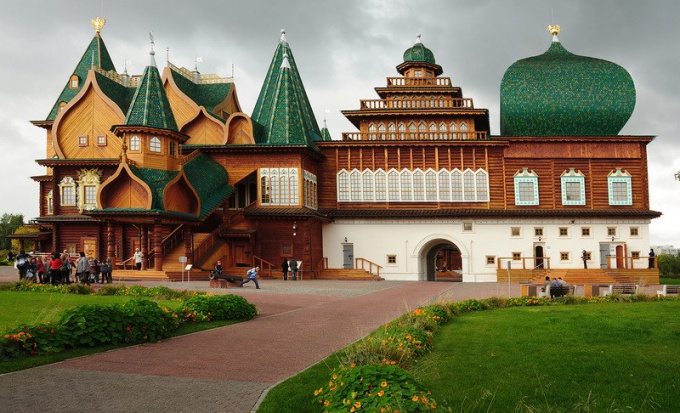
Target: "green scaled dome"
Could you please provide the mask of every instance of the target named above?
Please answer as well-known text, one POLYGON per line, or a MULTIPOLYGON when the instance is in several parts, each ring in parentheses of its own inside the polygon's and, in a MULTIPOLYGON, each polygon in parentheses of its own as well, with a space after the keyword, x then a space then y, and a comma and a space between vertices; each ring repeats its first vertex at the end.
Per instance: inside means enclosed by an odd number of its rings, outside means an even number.
POLYGON ((636 98, 634 82, 627 71, 614 63, 604 60, 572 54, 554 37, 552 45, 544 54, 517 61, 507 69, 501 83, 500 97, 501 101, 501 134, 507 136, 596 136, 617 135, 630 117, 634 109, 636 98))
POLYGON ((421 43, 420 38, 420 34, 418 34, 416 43, 412 47, 408 49, 404 52, 403 57, 404 62, 424 62, 432 64, 436 64, 434 56, 431 50, 426 47, 421 43))

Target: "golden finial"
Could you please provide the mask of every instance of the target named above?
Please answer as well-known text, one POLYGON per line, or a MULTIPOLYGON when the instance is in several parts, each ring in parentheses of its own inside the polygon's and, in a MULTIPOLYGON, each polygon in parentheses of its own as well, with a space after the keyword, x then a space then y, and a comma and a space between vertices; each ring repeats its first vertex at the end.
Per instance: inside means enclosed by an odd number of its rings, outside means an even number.
POLYGON ((547 28, 547 30, 551 35, 556 36, 561 32, 561 28, 560 25, 549 25, 547 28))
POLYGON ((106 22, 106 20, 100 17, 95 18, 97 19, 91 20, 92 27, 95 29, 96 33, 100 33, 101 30, 104 26, 106 22))

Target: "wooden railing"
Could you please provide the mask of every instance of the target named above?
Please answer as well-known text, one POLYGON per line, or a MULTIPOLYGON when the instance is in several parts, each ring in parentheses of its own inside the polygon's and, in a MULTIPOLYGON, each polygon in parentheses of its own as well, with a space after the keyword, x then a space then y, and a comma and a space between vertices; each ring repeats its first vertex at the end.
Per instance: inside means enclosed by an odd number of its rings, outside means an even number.
POLYGON ((487 132, 483 131, 468 131, 466 132, 367 132, 351 132, 342 134, 342 140, 345 141, 371 140, 375 141, 396 140, 437 140, 448 141, 471 140, 488 140, 487 132))
POLYGON ((367 271, 374 275, 378 277, 380 276, 380 271, 383 267, 371 261, 364 258, 355 258, 355 269, 361 269, 366 271, 365 267, 367 263, 369 267, 367 271), (376 268, 376 272, 375 273, 373 269, 374 267, 376 268))
POLYGON ((459 108, 474 109, 473 99, 469 98, 425 98, 423 99, 372 99, 360 100, 360 110, 391 109, 426 109, 459 108))
POLYGON ((267 275, 270 276, 272 275, 272 269, 275 265, 268 261, 267 261, 260 257, 252 255, 252 266, 254 267, 258 267, 260 268, 260 272, 262 273, 266 272, 267 275))
POLYGON ((452 83, 450 77, 421 78, 409 77, 387 77, 387 86, 446 86, 450 87, 452 83))
POLYGON ((327 269, 328 267, 328 258, 326 257, 322 257, 322 258, 317 265, 315 269, 317 275, 322 273, 324 269, 327 269))
POLYGON ((162 240, 163 255, 165 256, 177 246, 184 242, 184 225, 182 224, 176 227, 171 233, 162 240))
POLYGON ((204 239, 199 245, 194 248, 192 256, 192 262, 197 263, 201 257, 205 255, 217 242, 218 238, 215 231, 204 239))
POLYGON ((195 150, 189 154, 185 156, 180 156, 179 161, 179 163, 183 165, 187 163, 199 155, 202 152, 199 150, 195 150))
POLYGON ((616 263, 619 258, 614 255, 607 255, 606 258, 606 269, 644 269, 649 268, 649 258, 653 259, 653 269, 658 269, 658 257, 640 256, 636 258, 631 256, 619 257, 623 262, 623 267, 613 266, 612 263, 612 259, 616 263), (637 267, 634 265, 637 261, 637 267))
MULTIPOLYGON (((497 257, 497 268, 500 270, 507 268, 507 261, 512 262, 521 261, 522 264, 521 269, 528 269, 532 270, 545 269, 550 270, 550 257, 523 257, 518 260, 513 259, 513 257, 497 257), (536 261, 538 260, 542 260, 542 264, 537 264, 536 261), (527 262, 531 262, 531 264, 527 266, 527 262)), ((517 266, 512 266, 511 269, 517 269, 517 266)))

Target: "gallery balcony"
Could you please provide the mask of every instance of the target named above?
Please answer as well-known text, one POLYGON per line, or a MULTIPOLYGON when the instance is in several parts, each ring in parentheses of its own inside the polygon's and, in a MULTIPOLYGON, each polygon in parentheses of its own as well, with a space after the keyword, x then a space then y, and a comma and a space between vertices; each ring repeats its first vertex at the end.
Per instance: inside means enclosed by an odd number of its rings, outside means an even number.
POLYGON ((392 110, 407 109, 411 110, 414 109, 474 109, 473 100, 470 98, 441 99, 437 98, 432 98, 428 99, 423 99, 403 100, 391 99, 387 100, 383 99, 369 99, 360 101, 360 110, 381 110, 388 109, 392 110))
POLYGON ((451 87, 451 79, 448 77, 425 78, 403 77, 387 77, 387 87, 398 86, 438 86, 451 87))
POLYGON ((488 140, 488 133, 484 131, 467 131, 465 132, 371 132, 369 133, 355 132, 342 133, 342 141, 359 141, 363 140, 378 141, 399 141, 416 140, 421 141, 425 140, 438 141, 488 140))

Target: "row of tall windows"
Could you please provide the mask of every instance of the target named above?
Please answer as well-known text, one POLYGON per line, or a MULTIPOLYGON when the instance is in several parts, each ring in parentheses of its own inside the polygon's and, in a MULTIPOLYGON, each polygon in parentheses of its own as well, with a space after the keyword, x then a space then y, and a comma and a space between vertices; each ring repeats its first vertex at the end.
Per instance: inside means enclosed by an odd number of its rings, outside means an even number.
POLYGON ((260 168, 260 175, 261 204, 272 206, 290 206, 299 204, 299 193, 298 168, 260 168))
POLYGON ((369 139, 387 140, 420 139, 425 140, 448 139, 460 139, 464 140, 473 137, 469 136, 467 123, 463 122, 459 123, 453 122, 447 124, 443 122, 438 124, 431 122, 428 126, 424 121, 417 124, 411 121, 408 125, 408 132, 406 124, 402 122, 398 124, 391 122, 387 124, 381 122, 376 126, 375 122, 368 125, 369 139))
MULTIPOLYGON (((561 182, 561 191, 562 205, 586 205, 585 186, 585 175, 581 172, 572 168, 567 171, 563 172, 560 178, 561 182)), ((514 176, 515 205, 539 205, 538 174, 525 168, 521 171, 518 171, 514 176)), ((608 195, 609 205, 632 205, 632 180, 631 176, 628 172, 618 169, 609 173, 607 180, 608 184, 608 195)))
POLYGON ((349 171, 342 169, 337 175, 337 194, 339 202, 489 202, 489 194, 488 175, 486 171, 480 168, 475 171, 468 169, 461 171, 457 169, 451 171, 444 169, 437 171, 430 169, 423 171, 419 169, 412 171, 405 169, 399 171, 392 169, 386 172, 381 169, 374 171, 367 169, 360 171, 356 169, 349 171))
MULTIPOLYGON (((97 194, 100 185, 102 173, 101 169, 82 169, 78 171, 78 178, 77 182, 73 177, 68 176, 63 178, 58 185, 60 205, 65 206, 74 206, 78 207, 80 211, 93 209, 96 208, 97 194)), ((47 214, 53 214, 53 194, 51 190, 47 196, 47 214)))
POLYGON ((317 196, 318 198, 317 187, 317 176, 307 171, 303 171, 303 198, 304 206, 314 209, 318 209, 318 203, 317 196))

